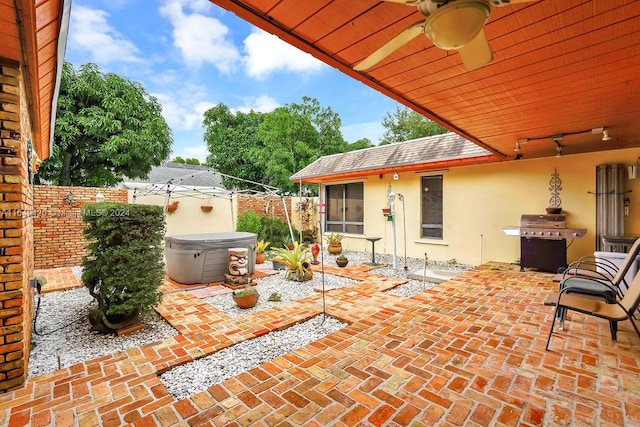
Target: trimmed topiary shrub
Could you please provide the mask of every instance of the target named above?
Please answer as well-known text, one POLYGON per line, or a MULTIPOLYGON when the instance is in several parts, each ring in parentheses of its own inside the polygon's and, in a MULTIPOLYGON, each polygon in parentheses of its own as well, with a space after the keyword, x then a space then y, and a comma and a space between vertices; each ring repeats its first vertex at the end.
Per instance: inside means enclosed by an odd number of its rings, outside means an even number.
POLYGON ((84 234, 88 241, 87 252, 82 261, 83 270, 82 281, 98 304, 98 308, 92 311, 89 319, 94 329, 107 332, 119 329, 137 322, 138 314, 147 311, 160 304, 162 295, 159 289, 163 282, 164 273, 163 252, 163 242, 165 227, 162 206, 134 205, 118 203, 94 203, 83 206, 82 215, 85 225, 84 234))

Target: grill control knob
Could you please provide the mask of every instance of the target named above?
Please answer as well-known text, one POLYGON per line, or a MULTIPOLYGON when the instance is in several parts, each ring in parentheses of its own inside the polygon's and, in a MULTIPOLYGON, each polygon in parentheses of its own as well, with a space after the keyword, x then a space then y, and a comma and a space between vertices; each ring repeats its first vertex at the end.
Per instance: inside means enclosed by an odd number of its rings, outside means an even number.
POLYGON ((542 231, 538 232, 538 234, 542 236, 544 233, 545 232, 542 231))
POLYGON ((526 230, 522 230, 521 233, 522 236, 527 235, 527 231, 526 230))
POLYGON ((556 234, 555 232, 556 236, 561 236, 561 232, 556 232, 556 234))

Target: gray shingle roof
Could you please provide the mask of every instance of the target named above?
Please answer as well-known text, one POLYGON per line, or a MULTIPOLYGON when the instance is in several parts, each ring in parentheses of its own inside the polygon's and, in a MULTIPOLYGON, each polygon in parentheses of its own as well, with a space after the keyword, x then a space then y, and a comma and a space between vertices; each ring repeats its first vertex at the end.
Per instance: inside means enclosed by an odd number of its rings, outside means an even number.
POLYGON ((423 164, 491 155, 492 153, 482 148, 454 133, 448 133, 439 135, 421 138, 404 142, 385 145, 343 153, 321 157, 292 176, 291 181, 339 174, 344 173, 396 167, 410 165, 423 164))
POLYGON ((215 171, 204 166, 192 165, 170 162, 153 167, 147 179, 125 179, 125 181, 133 182, 159 184, 166 183, 172 179, 174 184, 178 184, 182 186, 207 187, 223 187, 221 176, 215 171))

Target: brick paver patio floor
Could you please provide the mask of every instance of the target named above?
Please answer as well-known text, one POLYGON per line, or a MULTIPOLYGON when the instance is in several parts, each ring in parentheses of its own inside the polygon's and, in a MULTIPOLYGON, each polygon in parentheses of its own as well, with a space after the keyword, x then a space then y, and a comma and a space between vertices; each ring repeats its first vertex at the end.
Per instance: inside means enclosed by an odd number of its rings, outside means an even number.
POLYGON ((175 337, 83 363, 30 379, 22 388, 0 396, 0 426, 117 426, 131 424, 136 426, 239 425, 378 426, 383 425, 440 426, 640 426, 640 340, 626 321, 621 323, 617 343, 611 343, 607 322, 574 313, 569 314, 565 331, 558 331, 552 340, 552 352, 544 349, 553 309, 542 304, 548 292, 555 289, 551 275, 531 272, 519 273, 517 267, 491 262, 408 299, 383 292, 404 281, 368 274, 365 264, 340 269, 326 266, 324 271, 361 280, 357 285, 326 292, 326 313, 350 324, 345 329, 178 402, 163 387, 157 375, 175 366, 320 314, 322 309, 320 294, 234 320, 200 300, 197 292, 171 287, 158 311, 181 333, 175 337))

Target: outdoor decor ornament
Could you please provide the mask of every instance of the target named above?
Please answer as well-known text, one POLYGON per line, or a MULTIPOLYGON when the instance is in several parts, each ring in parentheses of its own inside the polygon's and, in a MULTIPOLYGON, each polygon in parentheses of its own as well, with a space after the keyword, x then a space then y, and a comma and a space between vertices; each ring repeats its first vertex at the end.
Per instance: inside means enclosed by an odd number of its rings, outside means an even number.
POLYGON ((248 248, 229 248, 228 251, 227 261, 228 267, 224 282, 234 288, 246 285, 251 282, 250 281, 251 276, 248 271, 248 248))
POLYGON ((320 264, 320 262, 316 260, 320 252, 320 245, 316 243, 315 243, 311 245, 311 252, 313 259, 313 261, 311 261, 311 264, 316 265, 320 264))
POLYGON ((561 204, 561 200, 558 193, 562 190, 562 184, 558 173, 555 167, 549 182, 549 191, 551 192, 551 196, 549 200, 549 206, 546 210, 548 214, 560 214, 562 211, 561 204))

